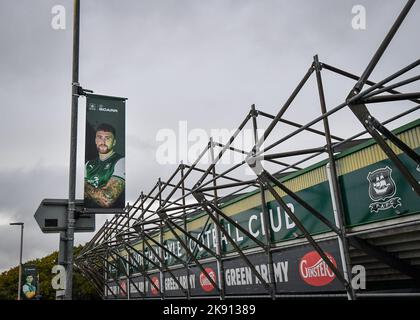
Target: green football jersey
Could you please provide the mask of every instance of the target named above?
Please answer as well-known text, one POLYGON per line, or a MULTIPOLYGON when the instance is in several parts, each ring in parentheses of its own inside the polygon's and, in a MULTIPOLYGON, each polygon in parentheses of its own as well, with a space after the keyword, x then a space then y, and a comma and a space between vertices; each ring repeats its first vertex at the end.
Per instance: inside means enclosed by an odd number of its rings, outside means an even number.
POLYGON ((105 185, 114 174, 121 178, 125 180, 124 173, 115 174, 114 169, 115 171, 115 166, 118 161, 124 157, 114 152, 110 157, 103 161, 98 158, 91 160, 86 163, 85 170, 86 170, 85 175, 85 179, 87 183, 91 184, 94 188, 99 188, 105 185))
POLYGON ((22 291, 24 292, 22 293, 26 293, 25 294, 29 292, 36 292, 36 286, 35 286, 31 284, 24 284, 23 287, 22 291))

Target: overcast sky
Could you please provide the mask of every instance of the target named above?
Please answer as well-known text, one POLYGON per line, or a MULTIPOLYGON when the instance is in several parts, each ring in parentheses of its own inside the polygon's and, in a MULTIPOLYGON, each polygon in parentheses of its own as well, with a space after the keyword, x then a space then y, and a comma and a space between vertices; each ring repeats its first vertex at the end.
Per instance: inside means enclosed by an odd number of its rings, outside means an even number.
MULTIPOLYGON (((170 128, 177 130, 180 120, 187 120, 189 129, 236 128, 254 102, 262 110, 275 114, 307 70, 315 53, 323 61, 357 74, 361 73, 406 1, 313 0, 217 0, 213 1, 163 0, 82 0, 80 59, 80 84, 101 94, 127 97, 127 201, 133 201, 143 189, 146 193, 159 177, 168 177, 174 167, 157 163, 155 153, 159 143, 155 140, 159 129, 170 128), (353 30, 352 25, 352 7, 358 4, 365 6, 367 15, 367 30, 353 30)), ((8 226, 9 222, 25 221, 24 261, 47 254, 58 249, 58 234, 42 234, 32 217, 42 198, 66 198, 68 189, 68 166, 69 156, 72 28, 72 0, 0 0, 0 99, 1 103, 0 212, 0 271, 18 264, 19 228, 8 226), (66 30, 55 30, 51 27, 52 9, 56 4, 66 7, 66 30)), ((381 79, 419 58, 420 5, 416 3, 371 78, 381 79)), ((325 75, 328 107, 342 101, 355 82, 337 80, 325 75)), ((80 98, 77 198, 82 197, 84 150, 84 100, 80 98)), ((313 115, 312 106, 319 113, 319 102, 307 93, 300 101, 301 107, 289 115, 290 119, 303 122, 313 115)), ((354 130, 351 120, 337 117, 332 129, 354 130)), ((86 243, 94 234, 76 234, 76 243, 86 243)), ((420 117, 418 113, 407 117, 407 121, 420 117)), ((103 222, 105 217, 98 217, 98 228, 103 222)), ((389 112, 385 110, 379 117, 386 117, 389 112)))

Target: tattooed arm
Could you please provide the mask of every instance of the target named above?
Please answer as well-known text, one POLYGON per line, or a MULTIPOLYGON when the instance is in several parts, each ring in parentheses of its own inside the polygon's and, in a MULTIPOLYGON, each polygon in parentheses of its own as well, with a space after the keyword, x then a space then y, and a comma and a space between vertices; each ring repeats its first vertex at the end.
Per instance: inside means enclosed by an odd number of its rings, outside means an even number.
POLYGON ((85 193, 87 197, 93 200, 102 207, 107 208, 111 207, 115 202, 118 198, 124 189, 124 185, 125 181, 117 176, 112 176, 105 186, 99 188, 95 188, 91 185, 85 181, 85 193))
POLYGON ((36 294, 36 292, 29 292, 29 291, 25 293, 25 295, 28 299, 32 299, 36 294))

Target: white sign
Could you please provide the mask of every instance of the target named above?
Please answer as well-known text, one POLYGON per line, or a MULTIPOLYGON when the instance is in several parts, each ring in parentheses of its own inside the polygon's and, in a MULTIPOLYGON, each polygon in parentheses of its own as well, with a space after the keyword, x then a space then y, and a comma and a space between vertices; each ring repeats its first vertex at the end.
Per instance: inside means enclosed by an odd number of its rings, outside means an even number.
POLYGON ((54 274, 56 274, 52 279, 51 283, 54 290, 66 290, 66 277, 67 279, 65 267, 61 265, 55 265, 54 267, 53 265, 52 272, 54 274))

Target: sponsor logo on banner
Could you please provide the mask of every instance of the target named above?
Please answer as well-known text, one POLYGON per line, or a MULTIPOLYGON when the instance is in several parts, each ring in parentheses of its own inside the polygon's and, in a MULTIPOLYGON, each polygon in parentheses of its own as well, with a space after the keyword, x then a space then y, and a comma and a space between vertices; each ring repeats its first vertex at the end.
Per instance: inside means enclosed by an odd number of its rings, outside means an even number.
POLYGON ((121 280, 119 284, 120 284, 121 292, 120 290, 120 295, 122 296, 126 296, 127 292, 127 284, 126 280, 121 280))
MULTIPOLYGON (((309 285, 319 287, 324 286, 332 282, 336 277, 333 271, 329 267, 326 263, 316 251, 311 251, 303 256, 300 261, 299 266, 299 273, 302 279, 309 285)), ((329 260, 337 267, 337 263, 332 255, 328 253, 325 253, 329 260)))
POLYGON ((397 188, 395 182, 392 177, 392 169, 388 167, 378 169, 368 174, 367 179, 369 182, 369 196, 374 202, 369 205, 370 211, 373 212, 377 212, 381 210, 386 210, 391 208, 395 208, 401 205, 401 197, 394 197, 397 188))
POLYGON ((88 109, 90 111, 96 111, 97 109, 97 108, 96 104, 92 103, 90 103, 88 109))
POLYGON ((160 286, 159 279, 159 278, 155 276, 151 278, 151 281, 153 284, 151 284, 151 291, 152 295, 158 295, 159 293, 160 286), (154 287, 153 283, 154 284, 156 285, 154 287))
MULTIPOLYGON (((214 286, 203 272, 201 272, 200 275, 199 279, 200 281, 200 285, 205 292, 210 292, 214 290, 214 286)), ((216 282, 216 275, 215 271, 211 268, 205 268, 205 270, 214 282, 216 282)))

